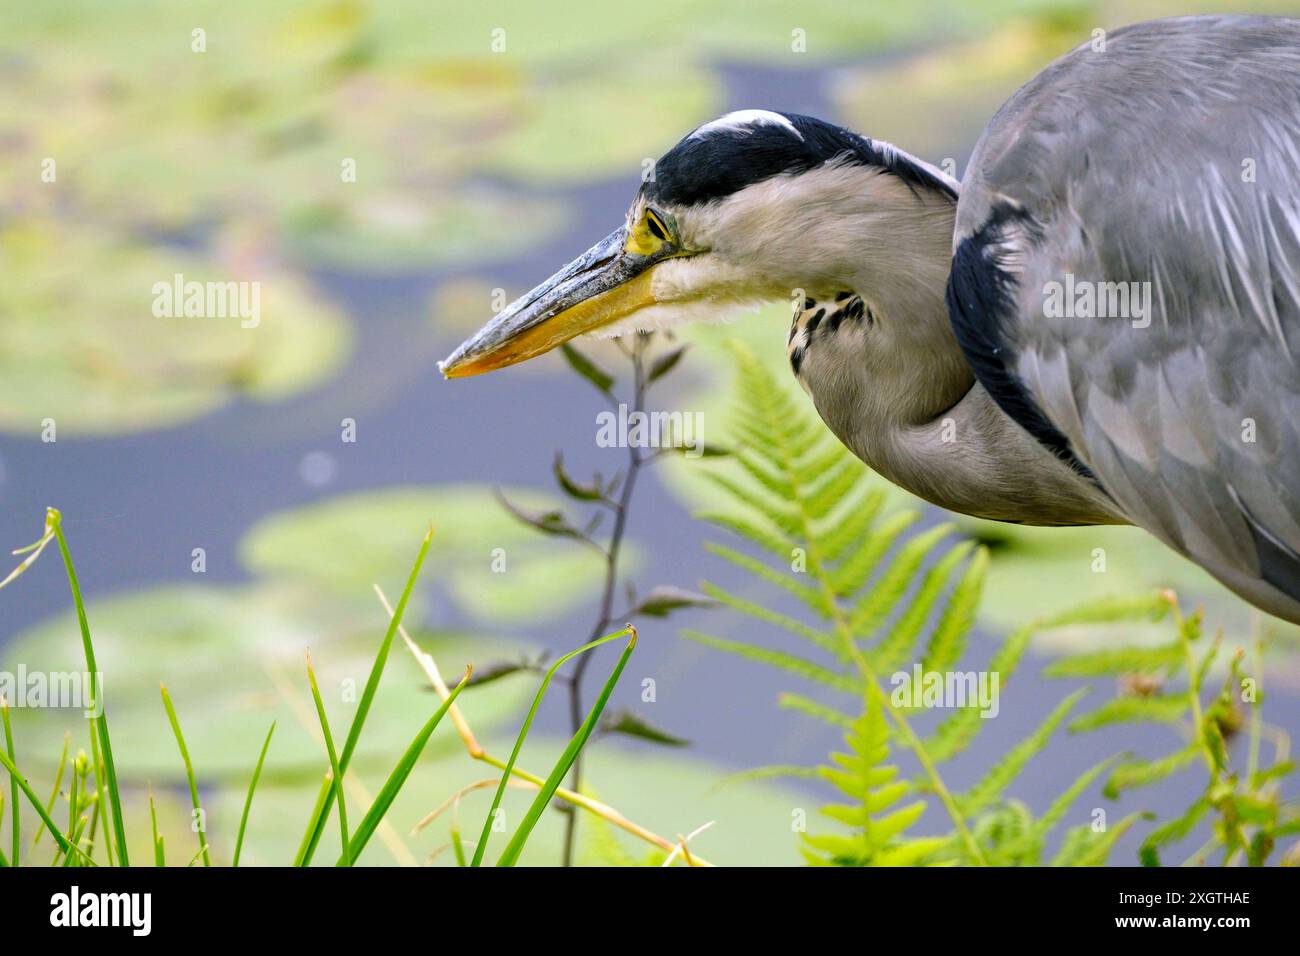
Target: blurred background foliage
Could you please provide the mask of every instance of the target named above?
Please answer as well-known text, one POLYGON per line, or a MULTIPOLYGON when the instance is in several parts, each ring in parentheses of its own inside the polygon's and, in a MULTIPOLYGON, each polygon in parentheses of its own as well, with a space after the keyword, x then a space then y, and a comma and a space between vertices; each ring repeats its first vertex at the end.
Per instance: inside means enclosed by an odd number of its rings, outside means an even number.
MULTIPOLYGON (((0 6, 0 525, 14 546, 29 539, 59 464, 39 456, 42 421, 55 419, 62 444, 86 450, 73 483, 85 508, 115 515, 128 482, 154 482, 160 510, 103 530, 83 526, 82 566, 112 564, 117 545, 140 553, 169 548, 167 507, 214 508, 176 491, 205 469, 253 476, 283 468, 277 453, 304 431, 320 446, 342 415, 373 411, 388 433, 339 488, 318 480, 208 517, 231 542, 219 585, 194 584, 187 549, 160 565, 133 565, 91 602, 126 773, 179 800, 180 769, 156 699, 156 680, 168 681, 198 767, 229 823, 269 712, 282 724, 254 814, 249 862, 286 860, 319 778, 299 676, 302 647, 311 644, 326 683, 362 676, 382 620, 369 584, 396 590, 427 521, 439 531, 414 617, 445 666, 574 645, 574 618, 598 587, 591 553, 532 535, 501 512, 489 484, 530 475, 542 486, 547 462, 516 436, 537 426, 518 406, 489 405, 490 385, 454 395, 434 380, 433 361, 489 316, 497 289, 511 299, 609 228, 633 193, 643 166, 695 125, 732 107, 805 108, 938 162, 962 162, 994 109, 1026 79, 1093 31, 1154 16, 1210 11, 1300 12, 1300 1, 1042 0, 876 2, 741 0, 482 2, 65 0, 0 6), (154 318, 151 287, 173 277, 261 282, 263 320, 255 331, 228 320, 154 318), (492 575, 487 550, 507 548, 512 573, 492 575), (419 423, 379 415, 405 402, 428 416, 419 423), (139 472, 95 464, 139 456, 139 472), (46 159, 55 160, 56 181, 41 180, 46 159), (450 456, 442 431, 463 439, 450 456)), ((1133 529, 1043 530, 967 521, 964 528, 994 549, 982 624, 997 633, 1034 615, 1116 590, 1174 586, 1233 641, 1249 636, 1251 612, 1202 573, 1133 529), (1107 551, 1108 573, 1091 573, 1096 547, 1107 551)), ((599 794, 645 824, 673 834, 715 817, 729 821, 701 840, 719 862, 796 861, 787 796, 769 783, 703 797, 721 765, 755 763, 689 726, 705 757, 597 747, 590 776, 599 794)), ((679 390, 657 400, 720 421, 730 392, 732 337, 778 368, 789 314, 782 305, 734 325, 681 330, 692 349, 679 390)), ((653 525, 634 526, 633 564, 661 574, 699 566, 697 537, 683 516, 711 500, 703 463, 678 459, 659 472, 653 525)), ((43 577, 0 598, 3 659, 56 670, 77 641, 58 578, 43 577), (41 622, 10 609, 35 587, 41 622)), ((413 669, 382 695, 370 746, 396 750, 433 699, 413 669)), ((424 813, 466 779, 448 739, 434 741, 431 772, 413 778, 393 819, 424 813)), ((537 400, 555 420, 556 438, 590 434, 590 397, 577 386, 546 385, 537 400)), ((465 697, 479 725, 505 730, 530 689, 500 681, 465 697)), ((48 771, 66 727, 46 713, 16 712, 21 752, 48 771)), ((648 662, 682 678, 703 661, 664 629, 648 662)), ((1271 671, 1297 695, 1296 630, 1267 623, 1281 658, 1271 671)), ((563 363, 554 355, 509 373, 528 389, 562 376, 563 363)), ((412 862, 414 840, 389 834, 367 850, 375 862, 412 862)), ((531 844, 539 859, 554 859, 557 833, 531 844)), ((545 509, 547 496, 517 488, 514 501, 545 509)), ((755 695, 747 674, 720 698, 755 695)), ((183 827, 180 803, 162 816, 183 827)), ((604 837, 593 827, 588 859, 604 837)))

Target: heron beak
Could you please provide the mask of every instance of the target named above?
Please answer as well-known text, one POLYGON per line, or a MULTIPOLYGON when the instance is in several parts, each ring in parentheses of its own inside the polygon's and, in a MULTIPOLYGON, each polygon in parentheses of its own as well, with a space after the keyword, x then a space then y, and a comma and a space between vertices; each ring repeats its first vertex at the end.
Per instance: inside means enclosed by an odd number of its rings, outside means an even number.
POLYGON ((626 250, 628 231, 621 227, 509 306, 438 365, 446 378, 466 377, 510 366, 548 352, 578 335, 611 323, 655 302, 650 289, 650 268, 658 259, 626 250))

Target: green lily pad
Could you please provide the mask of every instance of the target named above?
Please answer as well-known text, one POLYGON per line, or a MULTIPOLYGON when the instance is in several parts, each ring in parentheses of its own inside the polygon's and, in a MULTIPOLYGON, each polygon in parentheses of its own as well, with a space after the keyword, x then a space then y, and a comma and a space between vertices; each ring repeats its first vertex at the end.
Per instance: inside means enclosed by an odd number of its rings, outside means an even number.
POLYGON ((710 73, 682 65, 648 83, 642 79, 656 68, 651 60, 638 69, 623 62, 620 68, 593 68, 586 64, 581 71, 543 78, 531 88, 519 110, 523 120, 501 136, 491 149, 491 168, 523 179, 580 183, 619 171, 641 173, 643 161, 657 157, 691 129, 718 114, 724 98, 719 81, 710 73))
MULTIPOLYGON (((167 684, 198 776, 205 786, 238 782, 250 770, 268 726, 275 719, 277 727, 268 779, 318 780, 326 764, 305 672, 305 654, 310 650, 334 733, 342 744, 387 625, 387 616, 376 600, 367 615, 304 588, 167 586, 89 603, 88 612, 119 775, 136 783, 175 784, 183 780, 183 767, 160 699, 159 682, 167 684)), ((356 755, 357 768, 391 765, 438 703, 422 671, 397 639, 356 755)), ((79 673, 84 670, 80 634, 73 614, 59 615, 20 634, 3 650, 8 671, 23 663, 28 672, 79 673)), ((52 769, 67 730, 83 745, 86 727, 82 709, 18 709, 12 711, 22 766, 52 769)), ((484 664, 528 651, 521 643, 444 633, 420 635, 415 638, 436 654, 453 683, 466 663, 484 664)), ((465 693, 485 730, 517 710, 529 691, 512 682, 495 682, 465 693)), ((461 747, 453 733, 430 744, 433 749, 461 747)))
MULTIPOLYGON (((1199 568, 1136 527, 1037 528, 956 516, 959 528, 993 548, 980 616, 987 627, 1008 630, 1038 617, 1103 598, 1142 594, 1161 589, 1173 589, 1185 613, 1204 608, 1207 633, 1224 632, 1225 662, 1237 648, 1248 648, 1257 627, 1276 637, 1271 649, 1284 659, 1286 666, 1269 668, 1279 679, 1293 684, 1300 672, 1295 665, 1300 647, 1300 628, 1262 614, 1199 568)), ((1056 629, 1035 639, 1039 648, 1051 652, 1077 652, 1117 643, 1168 641, 1170 632, 1168 622, 1056 629)))
POLYGON ((960 45, 928 49, 906 59, 879 66, 854 68, 837 73, 831 89, 836 108, 847 125, 868 135, 894 143, 937 164, 945 151, 973 144, 1000 105, 1046 65, 1087 38, 1091 24, 1082 8, 1073 16, 1056 15, 1016 20, 960 45))
POLYGON ((254 250, 232 250, 217 264, 182 251, 119 241, 102 232, 48 221, 11 221, 0 227, 0 253, 9 275, 0 290, 0 429, 31 435, 40 434, 45 419, 54 419, 60 434, 109 434, 177 424, 198 417, 236 399, 277 400, 317 385, 338 367, 350 349, 351 330, 344 317, 317 297, 302 281, 258 257, 254 250), (187 317, 175 314, 155 315, 156 284, 172 285, 177 274, 187 282, 256 283, 257 313, 229 309, 229 317, 187 317))
POLYGON ((979 4, 956 3, 951 0, 924 0, 910 4, 846 4, 832 0, 808 0, 794 8, 780 0, 719 0, 705 5, 691 0, 667 0, 651 5, 632 5, 613 10, 600 0, 572 0, 560 18, 548 6, 520 0, 495 5, 490 11, 470 5, 440 11, 438 31, 427 30, 427 11, 415 3, 387 3, 374 7, 375 35, 383 37, 381 57, 401 62, 417 62, 425 58, 498 57, 533 64, 561 64, 608 54, 609 49, 657 55, 640 74, 649 85, 671 75, 685 55, 753 60, 798 66, 934 35, 936 28, 951 36, 978 31, 1020 12, 1078 6, 1069 0, 1000 0, 979 4), (794 30, 802 30, 806 40, 802 52, 796 51, 794 30), (494 40, 505 44, 501 53, 491 53, 494 40))
MULTIPOLYGON (((489 488, 471 485, 398 488, 344 495, 269 517, 250 529, 240 546, 243 562, 253 573, 308 582, 335 591, 368 594, 372 582, 380 582, 394 601, 406 579, 418 542, 412 539, 412 530, 433 525, 434 538, 423 574, 425 580, 443 582, 456 600, 481 623, 524 624, 556 617, 596 594, 603 585, 603 561, 595 551, 575 543, 541 535, 507 513, 489 488)), ((522 508, 543 512, 559 506, 555 498, 526 489, 504 489, 505 496, 522 508)))

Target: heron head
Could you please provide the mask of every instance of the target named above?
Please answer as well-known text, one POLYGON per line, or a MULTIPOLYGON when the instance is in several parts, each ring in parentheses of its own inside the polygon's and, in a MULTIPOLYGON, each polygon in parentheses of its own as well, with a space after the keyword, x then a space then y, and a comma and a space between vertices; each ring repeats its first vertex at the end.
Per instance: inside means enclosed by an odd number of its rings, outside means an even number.
POLYGON ((746 109, 726 115, 693 131, 655 163, 629 207, 625 222, 577 258, 508 306, 439 365, 448 378, 479 374, 525 361, 582 334, 617 335, 633 329, 653 329, 686 321, 726 319, 738 310, 824 288, 852 288, 852 272, 862 261, 873 214, 879 214, 885 197, 875 181, 888 181, 888 190, 915 200, 919 189, 955 200, 955 183, 936 169, 889 146, 810 117, 746 109))

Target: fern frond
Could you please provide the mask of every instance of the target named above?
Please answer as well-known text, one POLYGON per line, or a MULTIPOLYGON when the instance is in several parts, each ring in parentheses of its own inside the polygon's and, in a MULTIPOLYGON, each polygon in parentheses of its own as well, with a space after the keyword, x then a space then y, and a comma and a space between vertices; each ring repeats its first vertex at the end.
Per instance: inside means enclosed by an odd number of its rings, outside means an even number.
POLYGON ((1108 701, 1096 710, 1074 721, 1069 728, 1072 733, 1084 732, 1117 723, 1149 722, 1166 723, 1177 723, 1189 709, 1189 702, 1185 695, 1171 696, 1152 696, 1148 697, 1128 696, 1118 697, 1108 701))
POLYGON ((756 514, 767 519, 786 535, 797 538, 802 534, 802 523, 797 513, 787 504, 750 490, 727 476, 714 471, 705 471, 705 477, 726 491, 735 499, 745 505, 756 514))
POLYGON ((759 485, 766 491, 782 500, 787 500, 794 496, 794 487, 786 478, 772 470, 767 466, 759 464, 749 452, 742 450, 732 455, 732 459, 741 466, 746 473, 759 485))
POLYGON ((861 693, 862 685, 856 678, 836 672, 806 659, 790 654, 746 643, 716 637, 684 628, 681 635, 700 644, 721 650, 749 660, 767 664, 796 675, 846 693, 861 693))
POLYGON ((846 458, 857 461, 845 447, 837 441, 830 441, 816 445, 808 456, 797 456, 797 468, 802 473, 815 476, 827 472, 846 458))
POLYGON ((1034 865, 1039 865, 1044 845, 1049 834, 1064 817, 1075 800, 1108 768, 1114 763, 1116 757, 1110 757, 1092 766, 1077 778, 1059 795, 1053 801, 1044 815, 1034 822, 1026 833, 1024 851, 1025 855, 1031 859, 1034 865))
POLYGON ((1102 598, 1050 615, 1038 622, 1037 627, 1045 629, 1069 626, 1148 621, 1159 621, 1170 611, 1170 605, 1163 594, 1157 592, 1134 597, 1102 598))
POLYGON ((974 838, 984 850, 989 861, 1001 865, 1012 865, 1021 862, 1018 855, 1034 822, 1029 808, 1022 801, 1011 799, 980 815, 975 821, 973 829, 974 838))
MULTIPOLYGON (((963 708, 957 710, 942 722, 933 735, 924 743, 933 760, 942 761, 949 759, 964 749, 980 731, 985 721, 981 719, 979 710, 975 708, 963 708)), ((990 663, 988 671, 999 675, 1000 688, 1004 688, 1021 661, 1034 631, 1033 626, 1026 626, 1010 634, 990 663)))
MULTIPOLYGON (((883 489, 873 489, 860 494, 847 497, 839 515, 823 529, 819 529, 822 554, 828 562, 837 562, 853 544, 861 542, 867 537, 886 500, 886 494, 883 489)), ((854 583, 860 583, 865 577, 854 583)))
POLYGON ((915 660, 915 645, 957 566, 965 559, 974 545, 972 541, 962 541, 948 550, 925 574, 911 600, 889 631, 866 655, 871 667, 880 673, 893 671, 910 658, 915 660))
POLYGON ((932 631, 923 663, 923 671, 947 672, 957 664, 965 650, 967 638, 974 625, 988 569, 989 553, 987 548, 979 547, 954 587, 938 622, 932 631))
POLYGON ((1148 815, 1136 811, 1102 832, 1095 832, 1090 824, 1084 824, 1067 831, 1060 850, 1051 862, 1050 866, 1093 867, 1105 865, 1111 851, 1118 840, 1130 829, 1137 819, 1148 815))
POLYGON ((1086 688, 1081 688, 1063 699, 1052 712, 1031 734, 1009 750, 979 781, 963 794, 957 796, 958 804, 967 815, 975 815, 1000 800, 1003 792, 1018 776, 1030 759, 1042 751, 1057 728, 1077 703, 1087 692, 1086 688))
POLYGON ((920 517, 916 511, 906 510, 888 516, 881 525, 862 537, 857 546, 830 575, 832 588, 838 597, 847 597, 856 592, 870 577, 885 554, 891 549, 901 533, 920 517))
POLYGON ((1201 749, 1195 743, 1155 761, 1133 761, 1122 764, 1114 770, 1104 789, 1105 796, 1114 799, 1124 791, 1154 784, 1189 766, 1201 756, 1201 749))
POLYGON ((805 639, 832 653, 843 653, 839 642, 834 637, 817 630, 797 619, 781 613, 770 610, 756 603, 740 597, 722 588, 704 581, 701 585, 702 592, 722 604, 750 617, 773 625, 805 639))
POLYGON ((718 556, 797 597, 813 610, 824 617, 831 617, 832 609, 822 592, 810 586, 802 584, 788 575, 777 571, 757 560, 727 547, 711 543, 706 545, 706 549, 718 556))
POLYGON ((910 539, 901 547, 891 563, 871 586, 850 614, 849 625, 853 634, 862 636, 872 634, 909 589, 927 556, 951 530, 952 526, 947 524, 937 526, 910 539))
POLYGON ((819 779, 820 775, 817 768, 798 765, 767 765, 726 774, 721 780, 710 788, 712 792, 735 784, 775 779, 819 779))
POLYGON ((832 512, 842 499, 866 474, 865 468, 860 461, 846 454, 837 465, 811 482, 805 493, 804 509, 813 522, 824 518, 832 512))
POLYGON ((840 710, 798 694, 791 692, 783 692, 778 698, 778 705, 783 708, 793 710, 833 726, 844 728, 851 728, 854 723, 854 718, 840 710))
POLYGON ((1174 670, 1183 662, 1183 648, 1178 640, 1161 645, 1150 647, 1126 647, 1107 649, 1064 657, 1057 660, 1044 669, 1044 675, 1052 677, 1091 677, 1117 675, 1128 673, 1149 673, 1174 670))
POLYGON ((888 764, 890 730, 884 714, 886 704, 882 691, 873 685, 865 689, 865 710, 844 736, 850 752, 831 755, 836 766, 818 767, 820 774, 853 801, 822 806, 821 814, 853 829, 852 835, 805 835, 805 855, 812 863, 857 866, 908 865, 921 862, 948 844, 946 839, 907 840, 902 834, 922 816, 927 806, 922 799, 900 807, 896 805, 915 790, 909 783, 897 780, 898 768, 888 764))
POLYGON ((792 560, 797 545, 788 538, 777 532, 763 528, 742 518, 725 514, 706 513, 696 516, 702 519, 723 528, 757 545, 781 560, 788 562, 792 560))

